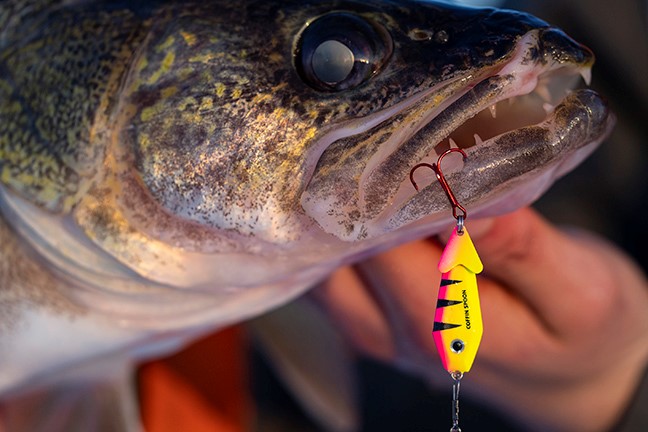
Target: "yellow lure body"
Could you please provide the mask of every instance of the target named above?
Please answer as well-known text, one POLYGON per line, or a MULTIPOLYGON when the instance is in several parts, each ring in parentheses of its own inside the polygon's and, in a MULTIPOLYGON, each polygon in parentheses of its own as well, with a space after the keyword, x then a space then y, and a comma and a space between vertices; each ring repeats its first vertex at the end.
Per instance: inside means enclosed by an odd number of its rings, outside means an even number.
POLYGON ((433 334, 436 347, 444 367, 450 373, 456 372, 463 373, 468 372, 471 368, 477 353, 483 332, 483 325, 476 276, 483 270, 483 266, 465 226, 461 235, 459 235, 456 226, 442 254, 438 267, 442 274, 435 315, 433 334))

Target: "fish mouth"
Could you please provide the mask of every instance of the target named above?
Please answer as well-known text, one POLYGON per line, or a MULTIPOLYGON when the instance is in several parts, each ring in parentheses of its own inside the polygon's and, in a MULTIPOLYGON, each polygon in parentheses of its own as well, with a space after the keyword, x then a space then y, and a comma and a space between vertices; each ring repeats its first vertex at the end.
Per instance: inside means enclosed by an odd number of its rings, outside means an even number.
POLYGON ((335 140, 324 152, 302 197, 302 208, 327 232, 347 241, 365 240, 407 226, 429 231, 447 224, 451 217, 450 205, 433 172, 416 171, 417 184, 427 185, 418 193, 409 181, 410 168, 421 162, 433 163, 449 147, 463 148, 468 156, 462 167, 459 157, 444 161, 444 172, 456 195, 472 215, 492 215, 506 212, 533 202, 559 177, 574 167, 595 149, 611 130, 614 119, 601 97, 587 89, 573 90, 581 80, 589 85, 594 57, 590 51, 554 28, 532 30, 519 39, 511 55, 495 66, 454 78, 422 92, 406 101, 379 124, 335 140))

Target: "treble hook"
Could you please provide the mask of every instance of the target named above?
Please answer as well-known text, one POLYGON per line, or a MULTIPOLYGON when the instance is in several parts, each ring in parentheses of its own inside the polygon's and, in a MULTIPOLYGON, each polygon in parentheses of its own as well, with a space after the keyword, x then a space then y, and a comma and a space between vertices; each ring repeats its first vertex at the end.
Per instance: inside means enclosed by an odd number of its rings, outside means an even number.
POLYGON ((452 152, 458 152, 462 154, 464 162, 467 158, 466 153, 460 148, 454 148, 454 147, 447 150, 438 157, 436 164, 431 164, 423 162, 416 165, 410 170, 410 181, 418 193, 419 187, 415 181, 413 175, 416 170, 421 167, 427 167, 433 170, 451 204, 453 217, 458 221, 459 228, 459 232, 463 231, 463 223, 467 216, 467 210, 459 203, 445 178, 440 167, 442 159, 448 154, 452 152), (461 210, 462 215, 457 215, 457 209, 461 210))

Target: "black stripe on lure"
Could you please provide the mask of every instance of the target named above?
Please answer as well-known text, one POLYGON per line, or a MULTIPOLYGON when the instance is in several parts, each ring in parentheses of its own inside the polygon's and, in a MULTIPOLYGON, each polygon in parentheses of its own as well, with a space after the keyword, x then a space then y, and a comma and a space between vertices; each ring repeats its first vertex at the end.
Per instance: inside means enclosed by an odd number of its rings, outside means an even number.
POLYGON ((413 167, 410 173, 410 180, 417 191, 419 189, 413 177, 414 172, 421 167, 428 167, 434 171, 452 206, 452 211, 457 223, 443 251, 438 267, 442 275, 438 296, 433 331, 434 342, 444 367, 453 377, 453 425, 450 432, 456 432, 461 430, 458 426, 458 405, 459 383, 464 373, 470 370, 476 356, 483 333, 483 325, 479 299, 476 275, 483 270, 483 266, 464 224, 468 213, 458 202, 441 171, 440 164, 443 157, 452 152, 460 152, 466 160, 467 154, 460 148, 451 148, 439 156, 436 164, 421 163, 413 167))

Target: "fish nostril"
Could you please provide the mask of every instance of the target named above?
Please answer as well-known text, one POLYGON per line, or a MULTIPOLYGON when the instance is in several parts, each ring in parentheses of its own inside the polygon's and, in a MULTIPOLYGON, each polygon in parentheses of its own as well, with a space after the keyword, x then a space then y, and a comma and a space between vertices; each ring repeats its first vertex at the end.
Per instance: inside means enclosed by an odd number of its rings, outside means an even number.
POLYGON ((412 29, 408 34, 408 35, 412 40, 419 41, 428 41, 432 39, 435 33, 429 30, 421 29, 412 29))

